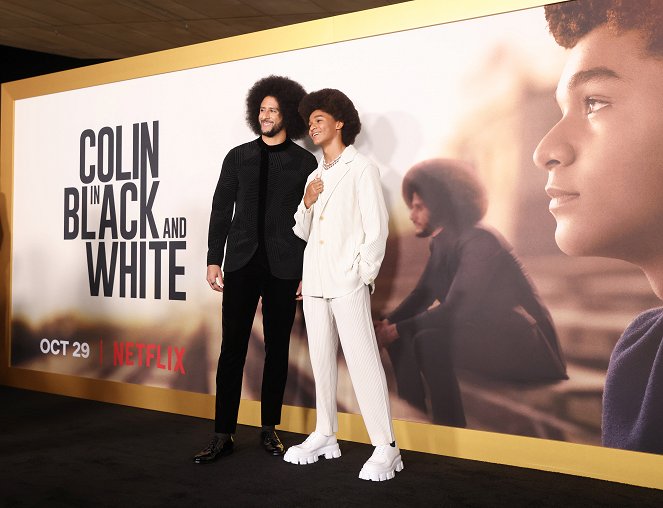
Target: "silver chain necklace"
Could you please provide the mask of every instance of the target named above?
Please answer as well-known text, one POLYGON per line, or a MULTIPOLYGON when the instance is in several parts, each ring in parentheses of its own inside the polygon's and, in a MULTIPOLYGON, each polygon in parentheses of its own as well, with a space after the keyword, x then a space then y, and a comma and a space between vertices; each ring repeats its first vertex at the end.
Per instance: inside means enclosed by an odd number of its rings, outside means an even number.
POLYGON ((340 160, 342 153, 334 159, 334 160, 329 163, 327 163, 323 158, 323 168, 326 170, 330 169, 332 167, 340 160))

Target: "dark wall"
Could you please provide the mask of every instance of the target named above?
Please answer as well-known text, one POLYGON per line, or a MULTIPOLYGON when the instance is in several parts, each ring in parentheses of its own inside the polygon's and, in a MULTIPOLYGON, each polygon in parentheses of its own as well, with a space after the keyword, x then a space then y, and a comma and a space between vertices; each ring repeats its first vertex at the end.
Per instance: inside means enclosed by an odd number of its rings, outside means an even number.
POLYGON ((56 72, 109 61, 102 59, 80 59, 4 46, 0 46, 0 82, 6 82, 56 72))

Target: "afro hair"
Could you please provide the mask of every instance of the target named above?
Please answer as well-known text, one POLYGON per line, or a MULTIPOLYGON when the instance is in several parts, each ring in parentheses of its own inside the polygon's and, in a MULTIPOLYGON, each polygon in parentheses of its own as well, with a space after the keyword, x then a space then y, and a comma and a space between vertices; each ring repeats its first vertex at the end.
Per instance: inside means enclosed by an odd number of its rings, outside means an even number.
POLYGON ((256 82, 249 91, 246 98, 246 122, 255 134, 261 135, 261 130, 258 118, 261 104, 265 97, 271 96, 277 100, 283 120, 283 124, 288 137, 295 139, 303 138, 307 131, 307 125, 300 116, 297 109, 301 100, 306 94, 305 90, 298 82, 286 77, 271 75, 256 82))
POLYGON ((663 56, 663 2, 659 0, 577 0, 573 1, 545 6, 545 15, 551 33, 559 45, 566 48, 573 48, 579 40, 595 28, 603 25, 616 34, 631 30, 639 30, 646 40, 646 47, 650 54, 657 56, 663 56))
POLYGON ((431 225, 435 227, 444 227, 459 232, 473 226, 481 220, 487 211, 487 197, 483 186, 475 175, 473 166, 461 160, 437 158, 423 161, 416 164, 405 175, 402 184, 402 190, 403 198, 408 207, 412 207, 413 193, 417 194, 429 210, 431 225))
POLYGON ((347 146, 353 144, 361 129, 361 124, 357 110, 351 100, 341 91, 334 89, 327 88, 310 93, 303 98, 299 106, 299 113, 307 124, 310 116, 313 111, 320 110, 332 116, 335 120, 344 122, 341 131, 343 144, 347 146))

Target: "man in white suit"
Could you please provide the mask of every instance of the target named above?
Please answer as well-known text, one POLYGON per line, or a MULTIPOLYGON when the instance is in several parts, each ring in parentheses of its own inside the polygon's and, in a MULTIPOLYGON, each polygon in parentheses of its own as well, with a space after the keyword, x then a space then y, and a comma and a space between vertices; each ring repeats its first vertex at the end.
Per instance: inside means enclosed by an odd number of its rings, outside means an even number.
POLYGON ((312 368, 316 385, 316 401, 317 419, 316 429, 302 444, 291 447, 283 459, 294 464, 309 464, 317 461, 320 455, 330 459, 341 455, 335 434, 338 429, 336 398, 337 378, 337 348, 340 340, 361 413, 375 451, 360 471, 359 479, 381 481, 393 478, 403 467, 400 451, 395 442, 390 412, 388 389, 372 323, 370 294, 384 256, 388 231, 388 215, 384 201, 378 168, 352 146, 361 126, 358 114, 351 100, 337 89, 324 89, 304 96, 298 111, 309 124, 309 135, 315 145, 322 148, 323 156, 317 169, 308 178, 304 196, 295 215, 294 234, 307 241, 304 257, 302 291, 312 368))

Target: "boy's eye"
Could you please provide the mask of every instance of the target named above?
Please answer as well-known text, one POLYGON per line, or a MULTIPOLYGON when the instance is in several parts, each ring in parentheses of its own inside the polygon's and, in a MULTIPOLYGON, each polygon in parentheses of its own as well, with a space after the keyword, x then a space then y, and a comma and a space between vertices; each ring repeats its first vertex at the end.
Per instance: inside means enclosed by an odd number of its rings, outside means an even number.
POLYGON ((584 100, 585 106, 585 110, 586 114, 592 114, 597 112, 608 105, 608 102, 594 97, 588 97, 584 100))

